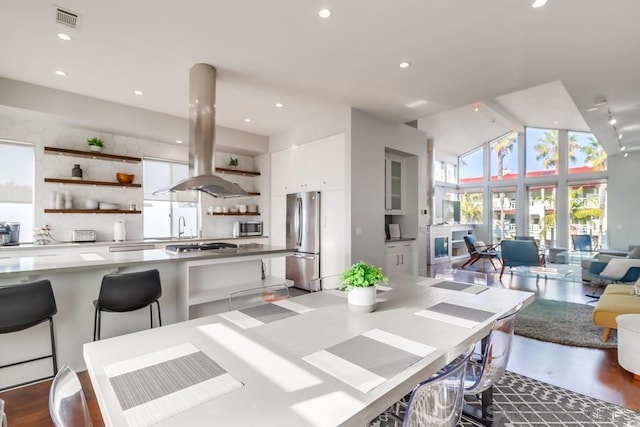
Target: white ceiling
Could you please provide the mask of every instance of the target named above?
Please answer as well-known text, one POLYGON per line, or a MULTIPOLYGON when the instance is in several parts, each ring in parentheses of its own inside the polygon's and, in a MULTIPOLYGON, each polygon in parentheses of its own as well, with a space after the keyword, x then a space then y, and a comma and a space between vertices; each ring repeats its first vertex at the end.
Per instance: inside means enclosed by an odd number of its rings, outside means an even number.
POLYGON ((625 143, 640 148, 640 65, 635 45, 640 38, 640 3, 636 0, 552 0, 539 10, 531 8, 531 0, 349 0, 278 0, 272 1, 170 0, 62 0, 56 5, 82 15, 78 29, 68 31, 74 40, 61 42, 55 34, 68 28, 54 22, 54 4, 41 0, 0 0, 0 76, 179 116, 188 115, 188 70, 194 63, 205 62, 218 68, 217 118, 220 125, 269 136, 333 109, 353 106, 390 121, 400 123, 426 117, 420 124, 432 123, 426 131, 438 135, 437 145, 457 134, 445 147, 454 154, 469 150, 462 130, 468 128, 477 144, 478 124, 484 137, 491 139, 494 128, 505 129, 528 126, 592 130, 612 155, 619 146, 607 121, 607 106, 616 117, 625 143), (608 104, 591 113, 585 111, 601 96, 607 97, 608 104), (321 7, 329 7, 335 15, 324 21, 316 14, 321 7), (482 109, 473 119, 468 113, 474 104, 482 109), (399 61, 410 60, 413 66, 400 70, 399 61), (66 78, 53 75, 55 68, 68 72, 66 78), (135 89, 144 90, 144 96, 133 95, 135 89), (285 108, 275 108, 275 102, 284 102, 285 108))

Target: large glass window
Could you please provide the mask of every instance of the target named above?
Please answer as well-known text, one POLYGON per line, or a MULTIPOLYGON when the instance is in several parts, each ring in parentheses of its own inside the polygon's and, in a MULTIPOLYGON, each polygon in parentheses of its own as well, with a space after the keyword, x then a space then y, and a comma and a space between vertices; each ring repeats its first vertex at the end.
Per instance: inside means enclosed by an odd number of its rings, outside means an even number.
POLYGON ((517 136, 517 132, 511 132, 490 142, 490 180, 503 180, 516 179, 518 176, 518 161, 517 136))
POLYGON ((492 189, 492 217, 493 243, 498 243, 504 239, 514 239, 516 232, 516 187, 506 187, 504 188, 496 188, 492 189))
POLYGON ((527 188, 529 205, 528 214, 529 214, 528 235, 534 237, 539 246, 556 247, 556 193, 557 189, 555 185, 547 185, 545 186, 531 186, 527 188))
POLYGON ((469 190, 465 191, 462 191, 459 196, 460 204, 461 218, 460 222, 463 224, 478 224, 483 223, 484 211, 484 203, 482 190, 469 190))
POLYGON ((459 183, 462 184, 480 182, 482 182, 484 178, 484 151, 483 147, 481 147, 459 158, 459 183))
POLYGON ((569 173, 587 173, 597 171, 602 171, 607 170, 607 154, 593 134, 589 133, 568 131, 569 145, 569 165, 568 167, 569 173))
POLYGON ((558 146, 558 130, 552 129, 548 129, 526 128, 526 151, 525 155, 526 165, 526 176, 531 177, 551 175, 558 175, 558 163, 559 159, 558 146))
POLYGON ((196 192, 181 192, 153 195, 154 191, 176 183, 188 177, 188 164, 170 161, 143 159, 144 189, 144 229, 143 234, 145 238, 159 238, 178 237, 178 230, 184 231, 183 237, 197 237, 199 228, 198 219, 198 196, 196 192))
POLYGON ((0 209, 1 215, 0 220, 10 222, 20 222, 19 242, 31 242, 34 225, 34 149, 33 145, 0 140, 0 158, 6 159, 0 170, 0 209))
POLYGON ((598 246, 607 247, 607 223, 606 214, 607 184, 598 182, 574 184, 569 186, 569 234, 587 234, 592 236, 592 245, 594 248, 598 246))

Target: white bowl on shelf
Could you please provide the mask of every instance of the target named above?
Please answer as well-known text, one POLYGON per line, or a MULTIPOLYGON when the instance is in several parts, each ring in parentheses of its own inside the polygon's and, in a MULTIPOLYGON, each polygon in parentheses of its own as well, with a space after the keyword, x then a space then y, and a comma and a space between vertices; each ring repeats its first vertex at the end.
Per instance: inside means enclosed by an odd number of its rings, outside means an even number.
POLYGON ((90 199, 86 199, 88 200, 85 200, 85 208, 90 210, 94 210, 99 208, 100 203, 98 201, 90 199))
POLYGON ((102 210, 117 210, 119 209, 119 205, 117 204, 101 202, 99 205, 99 209, 102 210))

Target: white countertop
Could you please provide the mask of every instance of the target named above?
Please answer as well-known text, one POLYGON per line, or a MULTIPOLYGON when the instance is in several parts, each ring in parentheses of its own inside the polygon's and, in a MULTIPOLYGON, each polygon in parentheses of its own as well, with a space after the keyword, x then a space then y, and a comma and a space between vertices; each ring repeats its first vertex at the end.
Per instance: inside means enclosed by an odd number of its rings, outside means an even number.
MULTIPOLYGON (((111 252, 88 246, 86 251, 74 251, 38 254, 36 253, 32 256, 4 256, 0 252, 0 276, 30 273, 55 272, 77 270, 82 270, 115 265, 121 266, 149 262, 170 262, 190 260, 221 260, 221 262, 228 262, 230 258, 253 256, 262 256, 266 257, 277 255, 286 256, 294 251, 283 247, 253 243, 239 244, 238 249, 232 249, 186 252, 178 254, 170 253, 162 249, 111 252)), ((189 243, 194 241, 181 240, 180 243, 189 243)))

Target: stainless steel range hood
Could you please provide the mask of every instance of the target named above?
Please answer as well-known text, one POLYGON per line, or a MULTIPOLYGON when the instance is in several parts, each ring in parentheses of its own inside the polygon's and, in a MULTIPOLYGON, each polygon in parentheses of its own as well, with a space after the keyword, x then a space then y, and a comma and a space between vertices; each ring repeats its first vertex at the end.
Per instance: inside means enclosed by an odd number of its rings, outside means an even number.
POLYGON ((219 198, 246 197, 250 195, 238 185, 214 175, 215 115, 215 101, 216 69, 212 65, 199 63, 193 66, 190 71, 189 136, 189 178, 168 187, 155 191, 154 195, 168 192, 198 190, 219 198))

